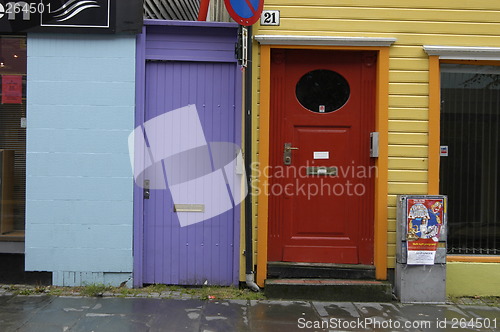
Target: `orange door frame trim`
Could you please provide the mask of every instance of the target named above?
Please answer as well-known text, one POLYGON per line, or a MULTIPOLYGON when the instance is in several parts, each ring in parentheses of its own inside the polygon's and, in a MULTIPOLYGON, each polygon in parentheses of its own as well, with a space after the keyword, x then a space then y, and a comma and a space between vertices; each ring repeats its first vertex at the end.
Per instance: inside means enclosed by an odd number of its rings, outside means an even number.
POLYGON ((440 144, 440 97, 440 63, 439 56, 429 56, 429 130, 428 171, 428 195, 439 195, 439 190, 440 144))
POLYGON ((388 110, 389 88, 389 47, 321 46, 273 45, 260 45, 260 96, 259 101, 260 105, 259 124, 259 184, 257 230, 257 284, 263 288, 267 273, 268 225, 268 198, 265 193, 268 182, 264 171, 269 165, 269 153, 270 143, 269 139, 270 127, 270 87, 271 48, 304 49, 311 49, 365 51, 378 51, 377 68, 376 119, 376 130, 379 134, 379 156, 376 162, 378 176, 375 180, 374 243, 374 262, 377 280, 387 280, 387 266, 388 192, 388 110))

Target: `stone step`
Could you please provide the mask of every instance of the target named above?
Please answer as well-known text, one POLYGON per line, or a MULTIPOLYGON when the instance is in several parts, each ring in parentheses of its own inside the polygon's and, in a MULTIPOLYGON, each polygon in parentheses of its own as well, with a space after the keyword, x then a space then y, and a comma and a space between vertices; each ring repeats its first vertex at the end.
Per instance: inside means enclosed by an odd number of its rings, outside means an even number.
POLYGON ((321 278, 328 279, 375 280, 375 267, 370 265, 359 265, 337 264, 313 263, 276 262, 269 262, 267 274, 268 278, 321 278))
POLYGON ((264 291, 266 296, 271 299, 286 299, 305 300, 328 301, 370 302, 392 302, 392 288, 390 282, 370 280, 320 279, 297 278, 293 279, 266 279, 264 291))

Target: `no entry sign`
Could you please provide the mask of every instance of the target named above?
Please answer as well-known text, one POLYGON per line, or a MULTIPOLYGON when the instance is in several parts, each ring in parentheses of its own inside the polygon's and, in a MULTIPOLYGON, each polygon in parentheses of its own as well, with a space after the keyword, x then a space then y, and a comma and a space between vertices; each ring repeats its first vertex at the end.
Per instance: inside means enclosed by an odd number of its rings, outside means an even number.
POLYGON ((252 25, 259 20, 263 9, 264 0, 224 0, 226 8, 231 17, 238 23, 245 26, 248 26, 252 25))

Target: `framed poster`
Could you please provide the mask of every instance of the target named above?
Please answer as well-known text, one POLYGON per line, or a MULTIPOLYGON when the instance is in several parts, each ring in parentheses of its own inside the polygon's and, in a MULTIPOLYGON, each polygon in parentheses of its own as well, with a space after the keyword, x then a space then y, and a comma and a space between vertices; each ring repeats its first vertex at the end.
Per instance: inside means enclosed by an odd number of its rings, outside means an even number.
POLYGON ((445 204, 444 199, 407 199, 407 264, 412 265, 433 265, 435 260, 435 256, 441 232, 444 226, 444 212, 445 204))

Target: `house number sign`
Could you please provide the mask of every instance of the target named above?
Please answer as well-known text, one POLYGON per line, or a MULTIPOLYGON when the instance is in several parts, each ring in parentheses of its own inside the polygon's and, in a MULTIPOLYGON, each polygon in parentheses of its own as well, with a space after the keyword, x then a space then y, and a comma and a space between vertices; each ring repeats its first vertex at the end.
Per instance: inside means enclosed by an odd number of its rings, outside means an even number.
POLYGON ((261 26, 279 26, 280 24, 280 11, 278 10, 264 10, 262 13, 260 22, 261 26))

